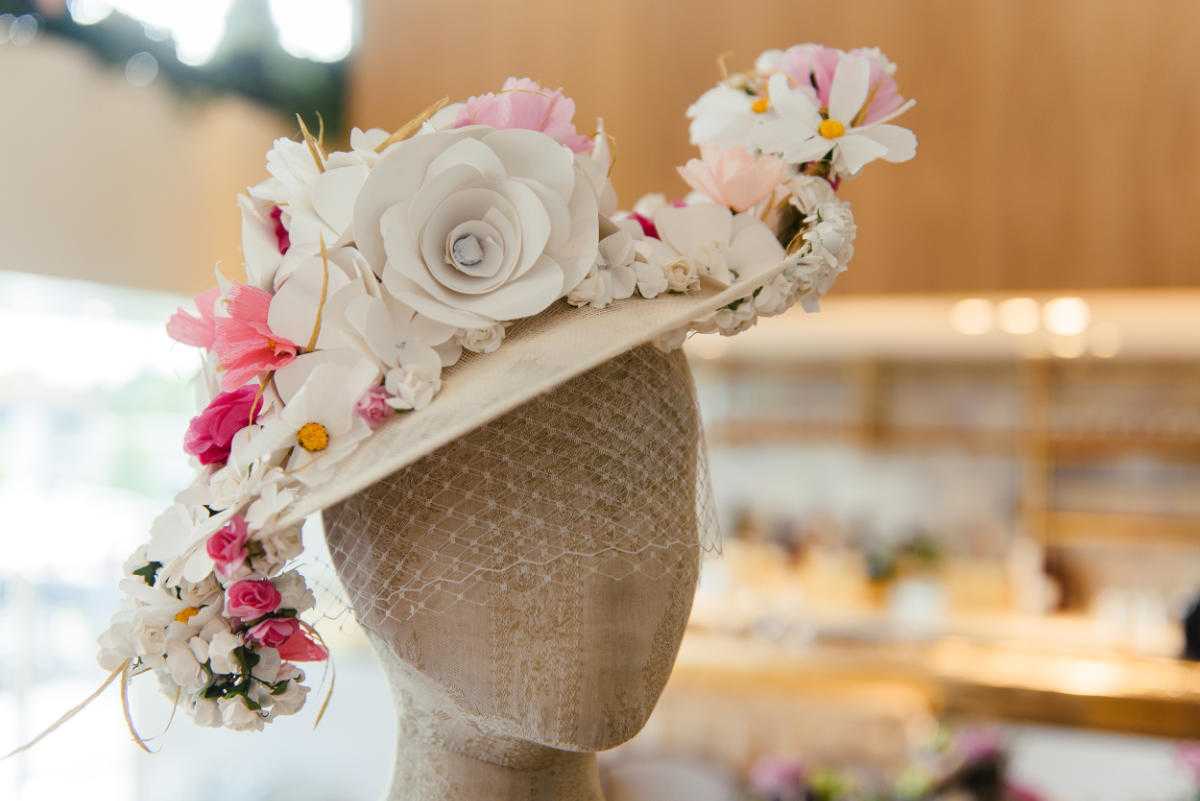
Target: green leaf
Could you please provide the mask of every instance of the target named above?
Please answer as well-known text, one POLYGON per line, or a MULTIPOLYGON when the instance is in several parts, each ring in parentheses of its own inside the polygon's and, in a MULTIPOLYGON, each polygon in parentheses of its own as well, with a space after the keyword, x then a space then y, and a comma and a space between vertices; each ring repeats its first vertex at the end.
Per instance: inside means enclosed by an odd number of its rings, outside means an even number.
POLYGON ((147 585, 153 587, 155 582, 157 573, 162 567, 163 563, 156 561, 152 561, 142 567, 132 571, 133 575, 141 576, 147 585))

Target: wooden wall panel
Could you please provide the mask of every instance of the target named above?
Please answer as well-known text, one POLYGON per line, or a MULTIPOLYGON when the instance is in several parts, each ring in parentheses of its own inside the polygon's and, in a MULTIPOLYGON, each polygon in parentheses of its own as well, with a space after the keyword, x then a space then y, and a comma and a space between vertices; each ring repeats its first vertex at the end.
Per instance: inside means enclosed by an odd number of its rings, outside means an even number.
POLYGON ((793 0, 609 0, 583 3, 572 0, 364 0, 363 38, 353 81, 352 107, 359 123, 394 127, 443 93, 457 98, 496 88, 508 74, 524 74, 565 89, 578 100, 581 129, 600 113, 618 142, 614 181, 627 205, 646 190, 685 191, 673 168, 692 156, 682 112, 717 76, 715 56, 732 49, 731 65, 746 66, 760 50, 813 39, 842 47, 880 45, 900 66, 900 86, 920 103, 904 120, 921 138, 918 159, 907 166, 875 165, 843 191, 855 204, 861 227, 859 253, 840 289, 864 292, 923 292, 1200 285, 1200 50, 1200 5, 1193 0, 848 0, 834 3, 793 0))

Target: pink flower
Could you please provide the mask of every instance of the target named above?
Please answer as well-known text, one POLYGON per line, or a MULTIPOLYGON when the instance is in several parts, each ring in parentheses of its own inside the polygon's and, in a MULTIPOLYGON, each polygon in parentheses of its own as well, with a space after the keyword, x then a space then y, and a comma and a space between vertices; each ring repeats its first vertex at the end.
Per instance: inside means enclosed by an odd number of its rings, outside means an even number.
POLYGON ((259 385, 247 385, 234 390, 219 393, 200 414, 191 420, 184 439, 184 449, 188 454, 196 456, 203 465, 223 465, 227 461, 235 434, 255 421, 262 402, 258 397, 259 385))
POLYGON ((659 239, 659 234, 656 226, 652 219, 638 212, 632 212, 630 216, 634 220, 641 226, 644 236, 652 238, 659 239))
POLYGON ((1200 742, 1185 742, 1179 744, 1177 748, 1177 756, 1180 764, 1192 772, 1194 782, 1200 788, 1200 742))
POLYGON ((798 760, 775 757, 762 757, 752 766, 749 775, 749 782, 752 790, 758 795, 779 801, 800 801, 805 797, 806 781, 806 772, 802 764, 798 760))
POLYGON ((265 647, 280 648, 293 636, 299 627, 295 618, 269 618, 257 624, 247 632, 247 638, 265 647))
POLYGON ((383 385, 377 385, 367 390, 356 403, 355 412, 367 423, 370 428, 375 429, 381 425, 394 414, 394 410, 387 402, 388 393, 383 385))
POLYGON ((282 208, 276 205, 272 210, 270 216, 273 221, 275 235, 279 251, 281 255, 285 255, 290 248, 290 235, 287 229, 282 222, 282 208))
POLYGON ((722 150, 711 144, 701 147, 702 159, 691 159, 685 166, 678 168, 679 173, 692 188, 704 194, 716 203, 731 208, 736 212, 744 211, 770 196, 786 175, 786 164, 772 156, 755 156, 744 148, 736 147, 722 150))
POLYGON ((328 658, 328 651, 308 635, 307 631, 298 624, 293 634, 283 643, 278 648, 279 655, 283 660, 294 662, 302 662, 323 661, 328 658))
POLYGON ((245 579, 234 583, 226 590, 226 615, 244 620, 257 618, 276 610, 281 602, 281 595, 270 580, 262 579, 245 579))
POLYGON ((225 298, 229 316, 216 318, 213 346, 221 366, 225 371, 221 387, 226 390, 237 389, 259 373, 274 371, 285 366, 295 359, 299 349, 297 345, 273 333, 268 326, 267 321, 272 295, 268 292, 248 285, 234 285, 225 298))
POLYGON ((505 82, 500 93, 493 93, 472 97, 466 101, 454 124, 455 128, 478 124, 500 129, 527 129, 543 132, 577 153, 589 153, 594 145, 592 139, 577 132, 573 123, 575 102, 563 94, 562 90, 547 90, 531 79, 510 77, 505 82))
POLYGON ((236 515, 222 528, 209 537, 206 544, 206 552, 215 563, 217 572, 224 576, 229 576, 239 569, 247 557, 246 543, 248 536, 246 521, 241 515, 236 515))
POLYGON ((895 66, 876 48, 861 48, 851 51, 848 55, 867 59, 870 64, 868 95, 864 110, 861 114, 861 124, 868 124, 893 113, 906 102, 899 92, 897 83, 891 74, 895 66))
POLYGON ((209 349, 213 348, 214 332, 214 306, 220 295, 219 289, 213 288, 197 296, 194 301, 199 313, 199 317, 191 315, 184 308, 179 308, 167 322, 166 330, 170 337, 184 344, 209 349))
POLYGON ((837 49, 815 44, 800 44, 792 47, 785 51, 779 65, 780 71, 789 77, 789 82, 793 88, 804 88, 816 99, 820 107, 827 107, 834 75, 839 61, 840 53, 837 49))

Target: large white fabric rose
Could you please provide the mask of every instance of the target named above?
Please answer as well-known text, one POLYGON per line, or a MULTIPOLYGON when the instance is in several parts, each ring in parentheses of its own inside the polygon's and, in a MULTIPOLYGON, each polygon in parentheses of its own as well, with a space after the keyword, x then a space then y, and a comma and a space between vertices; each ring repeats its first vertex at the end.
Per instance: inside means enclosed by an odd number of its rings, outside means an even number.
POLYGON ((495 130, 480 125, 418 136, 394 146, 377 163, 359 194, 353 214, 353 234, 358 248, 395 298, 433 320, 469 330, 535 315, 572 290, 584 278, 596 260, 598 241, 598 206, 593 183, 575 161, 571 151, 543 133, 526 130, 495 130))

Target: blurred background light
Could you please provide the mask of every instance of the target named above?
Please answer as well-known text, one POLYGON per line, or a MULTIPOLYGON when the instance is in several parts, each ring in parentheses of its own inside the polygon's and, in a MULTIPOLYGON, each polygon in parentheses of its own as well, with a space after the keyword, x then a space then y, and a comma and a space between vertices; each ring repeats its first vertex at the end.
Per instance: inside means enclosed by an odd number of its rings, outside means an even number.
POLYGON ((157 59, 151 53, 143 51, 135 54, 127 61, 125 68, 126 79, 131 85, 139 87, 147 86, 153 82, 158 75, 159 67, 157 59))
POLYGON ((1119 327, 1111 323, 1100 323, 1091 327, 1088 333, 1089 347, 1091 354, 1099 358, 1112 358, 1120 352, 1121 344, 1121 333, 1119 327))
POLYGON ((68 0, 67 7, 72 18, 77 24, 86 26, 98 23, 109 17, 113 11, 113 7, 108 3, 101 0, 68 0))
POLYGON ((1090 309, 1086 301, 1078 297, 1059 297, 1047 302, 1043 309, 1043 318, 1045 326, 1050 333, 1065 337, 1075 336, 1083 333, 1087 328, 1090 321, 1090 309))
POLYGON ((991 331, 993 324, 994 310, 991 301, 981 298, 969 298, 958 302, 951 309, 951 324, 956 331, 963 334, 973 336, 981 335, 991 331))
POLYGON ((342 60, 350 53, 353 42, 353 9, 350 0, 326 0, 297 3, 292 0, 271 0, 269 7, 272 19, 278 30, 280 46, 290 54, 298 58, 305 58, 321 62, 333 62, 342 60))
POLYGON ((1006 333, 1017 335, 1031 334, 1037 331, 1040 323, 1040 306, 1035 299, 1028 297, 1016 297, 1003 300, 997 308, 997 315, 999 328, 1006 333))

